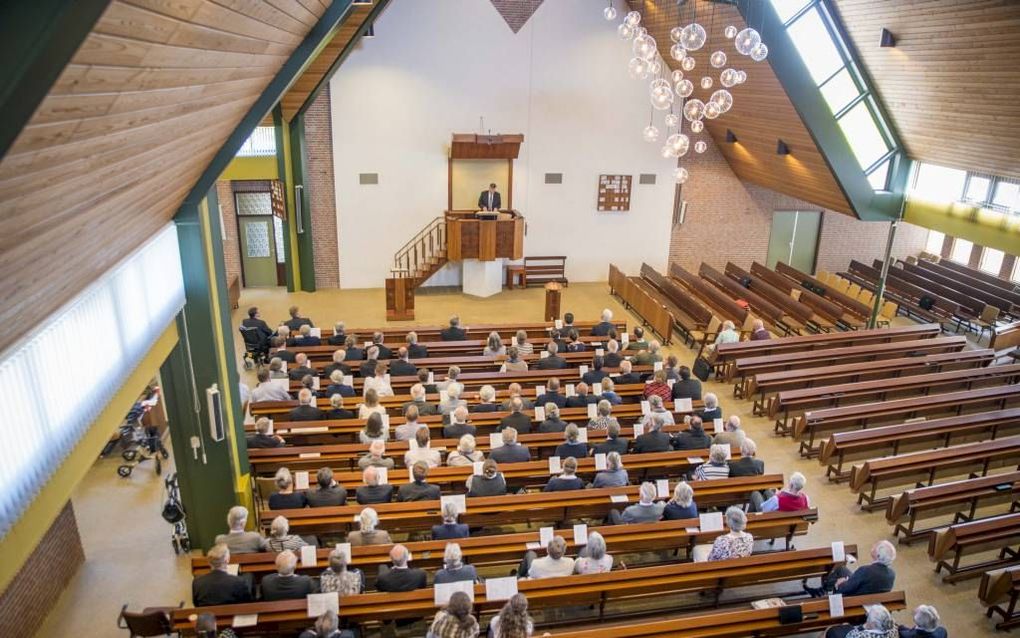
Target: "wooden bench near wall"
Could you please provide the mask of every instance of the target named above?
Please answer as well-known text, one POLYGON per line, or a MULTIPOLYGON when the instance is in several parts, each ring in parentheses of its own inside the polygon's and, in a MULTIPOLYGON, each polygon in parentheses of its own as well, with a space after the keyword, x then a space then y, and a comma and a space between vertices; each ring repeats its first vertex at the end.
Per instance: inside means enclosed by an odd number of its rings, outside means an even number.
POLYGON ((523 283, 525 287, 533 285, 543 285, 550 282, 556 282, 568 287, 569 283, 565 275, 565 268, 566 256, 525 256, 524 261, 523 283))

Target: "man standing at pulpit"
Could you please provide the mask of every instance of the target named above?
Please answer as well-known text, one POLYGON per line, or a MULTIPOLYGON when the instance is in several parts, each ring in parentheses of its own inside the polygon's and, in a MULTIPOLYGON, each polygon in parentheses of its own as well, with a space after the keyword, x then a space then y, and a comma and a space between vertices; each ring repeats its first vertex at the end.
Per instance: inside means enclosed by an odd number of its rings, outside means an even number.
POLYGON ((495 183, 490 183, 488 190, 482 191, 478 201, 478 206, 480 210, 487 211, 498 211, 501 207, 501 197, 499 192, 497 192, 495 183))

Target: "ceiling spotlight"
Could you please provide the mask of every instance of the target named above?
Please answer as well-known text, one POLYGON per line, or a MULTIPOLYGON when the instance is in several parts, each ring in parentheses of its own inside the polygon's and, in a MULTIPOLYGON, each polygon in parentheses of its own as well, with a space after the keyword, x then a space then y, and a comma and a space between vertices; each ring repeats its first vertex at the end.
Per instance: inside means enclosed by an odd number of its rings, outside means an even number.
POLYGON ((779 155, 790 155, 791 151, 787 144, 782 140, 778 140, 776 153, 779 155))
POLYGON ((881 32, 880 47, 896 47, 896 40, 894 35, 887 29, 883 28, 881 32))

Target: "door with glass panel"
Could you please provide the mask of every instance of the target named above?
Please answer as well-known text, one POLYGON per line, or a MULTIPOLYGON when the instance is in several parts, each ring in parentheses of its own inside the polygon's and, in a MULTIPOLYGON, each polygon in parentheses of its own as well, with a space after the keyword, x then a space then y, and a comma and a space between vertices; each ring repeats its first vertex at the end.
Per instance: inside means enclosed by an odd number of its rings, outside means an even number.
POLYGON ((283 260, 283 255, 279 245, 282 238, 282 226, 279 219, 272 214, 271 192, 238 192, 234 194, 237 214, 238 240, 242 270, 242 280, 245 287, 267 287, 280 285, 279 270, 278 266, 283 260))
POLYGON ((777 262, 783 262, 803 272, 810 274, 814 272, 818 240, 821 223, 821 211, 775 211, 773 216, 766 263, 769 268, 774 268, 777 262))

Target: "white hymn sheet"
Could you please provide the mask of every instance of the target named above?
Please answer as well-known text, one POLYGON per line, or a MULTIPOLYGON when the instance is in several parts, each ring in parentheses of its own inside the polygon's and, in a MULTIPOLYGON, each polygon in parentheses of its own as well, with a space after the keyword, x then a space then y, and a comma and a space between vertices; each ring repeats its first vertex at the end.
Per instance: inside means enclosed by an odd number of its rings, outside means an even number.
POLYGON ((486 601, 495 601, 508 600, 518 593, 518 584, 516 576, 496 578, 488 578, 485 582, 486 594, 486 601))
POLYGON ((310 328, 310 336, 318 338, 321 338, 321 328, 313 327, 314 328, 310 328))
POLYGON ((434 372, 430 371, 428 374, 427 384, 431 385, 435 383, 435 377, 434 372))
POLYGON ((667 379, 667 384, 670 389, 672 389, 676 381, 675 379, 669 378, 671 379, 667 379))
POLYGON ((724 432, 724 422, 722 418, 717 418, 713 420, 714 433, 719 434, 724 432))
POLYGON ((589 419, 595 419, 597 416, 597 405, 593 403, 587 404, 587 415, 589 419))
POLYGON ((642 415, 648 415, 650 412, 650 402, 647 400, 642 400, 640 403, 642 415))
POLYGON ((842 617, 844 614, 844 603, 842 594, 833 594, 828 596, 829 604, 829 611, 830 617, 835 618, 842 617))
POLYGON ((454 503, 457 507, 458 514, 462 514, 466 513, 466 494, 458 494, 456 495, 445 495, 441 496, 441 507, 445 507, 446 503, 454 503))
POLYGON ((335 613, 339 611, 339 596, 337 592, 307 594, 307 614, 309 618, 317 618, 331 609, 335 613))
POLYGON ((274 422, 271 418, 267 421, 269 422, 267 434, 269 435, 273 435, 274 433, 274 422))
POLYGON ((592 387, 592 392, 597 396, 601 396, 603 392, 603 387, 601 382, 595 382, 592 387))
POLYGON ((457 581, 449 583, 442 583, 434 585, 434 605, 441 606, 448 604, 452 595, 457 592, 464 592, 473 602, 474 598, 474 581, 457 581))
POLYGON ((573 542, 575 546, 581 546, 587 544, 588 535, 587 524, 575 524, 573 527, 573 542))
POLYGON ((316 567, 316 547, 311 545, 305 545, 300 548, 300 557, 301 565, 303 568, 316 567))
POLYGON ((556 330, 560 330, 563 326, 562 321, 563 320, 558 319, 554 320, 554 327, 556 330))
POLYGON ((562 469, 561 460, 559 456, 550 456, 549 459, 549 474, 558 474, 562 473, 562 469))
POLYGON ((320 390, 320 384, 321 382, 320 377, 316 376, 313 376, 312 380, 313 386, 312 384, 312 389, 317 391, 320 390))
POLYGON ((640 422, 635 422, 633 425, 633 435, 635 438, 644 434, 644 424, 640 422))
POLYGON ((628 495, 624 494, 618 495, 611 495, 609 500, 613 503, 628 503, 629 501, 628 495))
POLYGON ((846 560, 844 541, 835 541, 831 543, 832 553, 832 560, 835 562, 842 562, 846 560))
POLYGON ((704 532, 723 531, 723 514, 720 512, 714 512, 710 513, 704 513, 699 515, 699 527, 704 532))
POLYGON ((620 335, 622 345, 626 346, 629 342, 629 333, 625 332, 620 335))
POLYGON ((366 351, 368 349, 374 345, 372 341, 366 341, 363 343, 363 347, 366 351))
POLYGON ((701 457, 687 457, 686 461, 691 465, 699 465, 704 463, 704 459, 701 457))
POLYGON ((655 361, 653 364, 653 371, 661 371, 663 368, 663 362, 661 361, 655 361))
POLYGON ((583 377, 589 370, 588 366, 586 365, 582 365, 578 367, 579 373, 579 377, 583 377))
POLYGON ((376 467, 377 473, 379 480, 379 484, 382 485, 388 484, 388 468, 384 467, 376 467))
POLYGON ((573 384, 566 384, 566 395, 567 397, 571 397, 576 396, 576 392, 575 385, 573 384))
POLYGON ((596 471, 602 471, 606 470, 607 464, 607 455, 604 453, 598 453, 594 455, 594 463, 596 471))
POLYGON ((489 435, 490 443, 490 450, 498 448, 503 446, 503 442, 501 433, 493 433, 489 435))
POLYGON ((344 556, 347 563, 350 564, 352 555, 352 547, 351 543, 337 543, 335 546, 335 550, 344 556))
POLYGON ((546 392, 546 386, 542 385, 537 385, 536 388, 536 397, 544 395, 546 392))
MULTIPOLYGON (((297 427, 291 429, 291 433, 303 433, 307 434, 316 433, 324 433, 329 431, 329 426, 314 426, 312 427, 297 427)), ((320 452, 313 455, 299 455, 299 458, 317 458, 321 456, 320 452)))
MULTIPOLYGON (((583 428, 579 428, 578 433, 578 442, 588 443, 588 431, 587 426, 583 428)), ((592 403, 588 406, 591 407, 592 403)))
POLYGON ((595 355, 599 357, 604 357, 605 353, 603 348, 597 348, 595 351, 595 355))
POLYGON ((353 387, 353 375, 345 375, 343 378, 343 383, 344 385, 353 387))
POLYGON ((534 408, 535 416, 535 421, 544 421, 546 418, 545 408, 542 406, 537 406, 534 408))
POLYGON ((554 527, 542 527, 539 531, 539 541, 540 547, 545 547, 551 542, 554 537, 554 527))
POLYGON ((227 565, 227 572, 231 575, 235 576, 239 575, 240 567, 239 563, 231 563, 227 565))
POLYGON ((540 358, 542 359, 546 358, 550 356, 550 354, 548 350, 542 350, 540 353, 540 358))
POLYGON ((294 484, 295 489, 304 490, 309 489, 309 472, 305 471, 299 471, 294 474, 295 479, 294 484))
POLYGON ((693 410, 692 399, 688 398, 683 398, 675 400, 674 409, 677 412, 692 412, 693 410))
MULTIPOLYGON (((322 453, 316 452, 314 453, 300 453, 299 456, 300 459, 307 459, 320 458, 322 453)), ((303 431, 302 429, 298 428, 293 430, 294 432, 303 431)))
POLYGON ((477 461, 472 463, 473 469, 473 475, 477 476, 481 476, 483 473, 483 469, 484 461, 477 461))
POLYGON ((233 616, 232 627, 236 628, 240 628, 256 626, 258 623, 258 614, 238 614, 233 616))
POLYGON ((668 498, 670 494, 669 485, 668 479, 657 479, 656 481, 657 497, 662 498, 668 498))

